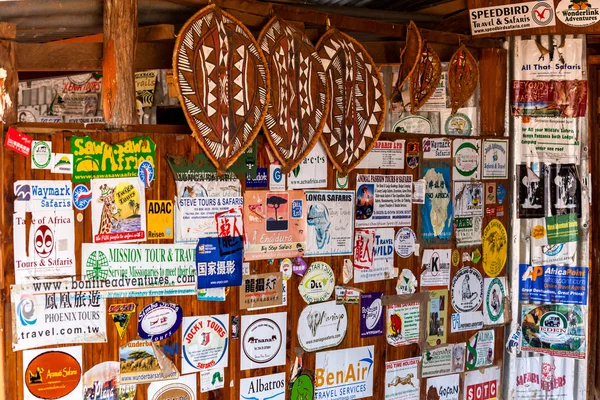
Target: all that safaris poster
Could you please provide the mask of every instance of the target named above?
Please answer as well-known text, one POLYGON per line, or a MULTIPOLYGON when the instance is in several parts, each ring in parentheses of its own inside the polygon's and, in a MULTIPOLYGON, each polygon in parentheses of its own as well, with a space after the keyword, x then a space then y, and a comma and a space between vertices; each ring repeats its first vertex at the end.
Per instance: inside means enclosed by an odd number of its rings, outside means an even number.
POLYGON ((283 191, 279 192, 257 191, 246 191, 244 195, 244 229, 246 237, 246 245, 244 253, 244 261, 279 258, 291 258, 304 254, 306 247, 307 222, 306 213, 306 198, 303 191, 283 191))
POLYGON ((92 217, 93 239, 94 243, 134 242, 145 241, 146 237, 146 204, 144 187, 138 177, 133 178, 103 179, 91 180, 92 196, 92 217))
POLYGON ((518 218, 541 218, 545 216, 544 201, 544 176, 541 172, 540 164, 532 164, 532 168, 524 164, 518 166, 517 180, 518 190, 518 218))

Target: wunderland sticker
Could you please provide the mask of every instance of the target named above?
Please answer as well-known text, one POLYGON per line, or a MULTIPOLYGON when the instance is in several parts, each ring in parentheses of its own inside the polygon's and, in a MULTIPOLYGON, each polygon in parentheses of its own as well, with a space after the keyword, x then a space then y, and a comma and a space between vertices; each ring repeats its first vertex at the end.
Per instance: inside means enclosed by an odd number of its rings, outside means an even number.
MULTIPOLYGON (((465 373, 464 384, 464 396, 465 400, 494 400, 499 397, 499 393, 501 373, 500 368, 496 366, 465 373)), ((515 397, 520 399, 522 397, 515 397)))
POLYGON ((406 303, 386 305, 386 333, 387 343, 396 347, 419 342, 420 336, 421 307, 419 302, 408 302, 406 303))
POLYGON ((504 302, 507 291, 506 288, 506 277, 497 277, 495 278, 484 278, 484 294, 485 298, 484 305, 484 321, 485 325, 504 325, 504 315, 505 307, 504 302))
POLYGON ((174 379, 179 378, 179 373, 171 360, 164 356, 159 348, 159 346, 153 342, 145 340, 133 340, 120 347, 119 357, 120 359, 120 385, 127 384, 135 384, 174 379))
POLYGON ((486 139, 483 142, 483 153, 482 158, 483 168, 482 179, 504 179, 508 177, 508 140, 486 139))
POLYGON ((174 380, 155 382, 151 383, 148 387, 147 396, 148 400, 170 400, 174 399, 191 400, 196 400, 197 374, 189 374, 178 377, 180 378, 174 380))
POLYGON ((369 398, 373 395, 374 355, 374 345, 355 348, 350 348, 316 353, 315 374, 315 398, 320 399, 345 399, 349 400, 365 398, 369 398))
POLYGON ((582 359, 586 359, 586 324, 587 318, 584 306, 573 305, 522 305, 522 321, 521 325, 522 333, 522 343, 521 350, 525 352, 531 351, 555 356, 582 359))
POLYGON ((244 370, 285 365, 286 361, 286 352, 287 312, 255 315, 243 315, 241 322, 242 326, 241 335, 241 370, 244 370))
POLYGON ((455 139, 453 142, 453 156, 454 160, 453 177, 453 181, 476 179, 480 178, 480 158, 481 140, 462 139, 455 139))
POLYGON ((562 357, 555 357, 547 355, 536 355, 538 356, 521 357, 515 358, 517 374, 516 377, 516 390, 515 394, 518 399, 525 399, 530 400, 544 398, 560 400, 573 399, 575 377, 574 373, 576 360, 562 357))
POLYGON ((353 251, 354 219, 354 193, 346 191, 306 191, 307 209, 307 245, 304 257, 311 257, 325 255, 329 256, 344 255, 351 255, 353 251))
POLYGON ((535 266, 527 264, 519 264, 519 270, 520 276, 519 301, 527 303, 555 303, 568 304, 587 305, 589 269, 585 267, 551 265, 535 266))
POLYGON ((12 347, 13 351, 21 350, 51 345, 75 343, 95 343, 107 341, 106 318, 106 301, 101 292, 97 290, 77 290, 71 279, 59 279, 12 286, 11 291, 13 338, 12 347))
POLYGON ((452 305, 455 311, 460 313, 476 311, 482 303, 483 299, 483 279, 481 274, 477 269, 466 267, 459 270, 454 277, 452 281, 452 305))
POLYGON ((94 243, 117 243, 138 242, 146 240, 146 209, 145 190, 140 180, 137 178, 92 179, 91 183, 92 199, 92 227, 94 243))
POLYGON ((284 400, 286 391, 286 374, 284 372, 268 375, 263 375, 242 379, 240 381, 240 400, 284 400))
POLYGON ((414 254, 416 241, 416 236, 413 230, 409 227, 400 228, 396 234, 394 242, 394 248, 396 252, 399 256, 403 258, 407 258, 414 254))
POLYGON ((418 372, 421 356, 408 359, 386 362, 385 391, 385 400, 419 400, 420 386, 420 382, 418 372))
POLYGON ((305 351, 310 352, 321 350, 339 345, 343 340, 347 332, 348 318, 345 306, 334 301, 327 302, 310 305, 303 309, 298 320, 297 331, 297 336, 299 344, 305 351))
POLYGON ((335 286, 335 279, 333 271, 329 265, 320 261, 312 263, 307 271, 304 275, 298 287, 301 296, 307 304, 322 302, 330 298, 335 286))
POLYGON ((372 293, 366 293, 362 294, 360 300, 361 307, 360 314, 361 312, 360 325, 360 337, 364 337, 379 336, 383 334, 384 322, 384 308, 382 300, 384 293, 382 292, 374 292, 372 293))
POLYGON ((467 348, 466 367, 469 371, 478 368, 492 365, 494 361, 495 332, 493 329, 487 330, 480 331, 471 337, 467 343, 467 348))
POLYGON ((163 340, 169 338, 178 330, 181 325, 183 315, 183 311, 179 305, 165 302, 158 301, 150 304, 141 311, 138 316, 138 335, 143 339, 148 339, 154 342, 163 340))
POLYGON ((91 287, 106 291, 107 298, 169 296, 196 294, 195 246, 182 244, 142 244, 138 245, 126 244, 82 244, 82 273, 91 287))
POLYGON ((228 367, 229 323, 229 314, 220 314, 222 315, 193 317, 184 317, 182 329, 182 373, 185 374, 220 367, 228 367))
POLYGON ((82 379, 82 346, 73 346, 72 347, 52 348, 29 350, 23 352, 23 364, 24 380, 23 391, 25 400, 53 399, 74 400, 80 400, 83 386, 82 379))
POLYGON ((445 375, 427 379, 426 384, 426 391, 428 398, 443 400, 459 400, 460 386, 460 374, 455 374, 453 375, 445 375))
POLYGON ((458 343, 432 348, 425 349, 422 359, 422 378, 444 375, 457 372, 462 373, 465 367, 466 343, 458 343))

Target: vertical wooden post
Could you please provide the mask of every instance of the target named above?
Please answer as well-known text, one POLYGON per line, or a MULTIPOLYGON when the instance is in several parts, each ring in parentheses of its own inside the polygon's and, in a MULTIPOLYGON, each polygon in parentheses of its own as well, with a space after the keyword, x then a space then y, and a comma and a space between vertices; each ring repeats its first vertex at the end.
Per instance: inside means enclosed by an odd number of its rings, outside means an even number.
POLYGON ((7 125, 11 125, 17 122, 18 77, 16 59, 16 26, 15 24, 0 22, 0 123, 3 122, 7 125))
POLYGON ((138 123, 136 108, 135 77, 135 51, 136 53, 138 15, 137 0, 104 0, 104 42, 103 65, 103 113, 106 124, 110 128, 118 128, 128 125, 134 125, 138 123))
POLYGON ((488 135, 503 136, 505 129, 506 84, 507 80, 507 52, 505 49, 493 48, 486 48, 481 50, 481 55, 479 60, 481 112, 480 135, 488 135))

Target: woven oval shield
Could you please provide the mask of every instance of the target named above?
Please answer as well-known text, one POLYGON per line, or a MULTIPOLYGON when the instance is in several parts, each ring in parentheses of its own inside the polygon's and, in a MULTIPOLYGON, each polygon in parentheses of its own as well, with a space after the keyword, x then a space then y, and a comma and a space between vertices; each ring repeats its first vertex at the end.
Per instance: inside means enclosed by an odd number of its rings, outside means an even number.
POLYGON ((343 177, 356 167, 373 146, 380 135, 383 128, 386 108, 386 100, 383 94, 383 84, 378 69, 370 56, 359 43, 347 35, 335 29, 329 29, 318 42, 316 47, 326 72, 331 93, 331 100, 325 126, 321 138, 330 160, 343 177))
POLYGON ((410 83, 411 105, 411 112, 414 113, 418 111, 433 94, 438 87, 441 77, 441 62, 438 55, 428 43, 425 43, 422 49, 421 56, 416 69, 411 75, 410 83))
POLYGON ((271 78, 271 88, 270 99, 264 124, 270 146, 281 163, 283 173, 287 173, 298 165, 311 150, 319 139, 326 121, 325 116, 329 100, 326 75, 321 60, 314 47, 306 36, 296 28, 276 16, 268 22, 259 35, 258 42, 268 64, 271 78))
POLYGON ((396 86, 397 90, 401 92, 403 87, 417 67, 421 56, 423 44, 421 35, 417 27, 413 21, 412 20, 407 28, 406 40, 405 45, 400 54, 400 65, 398 79, 396 86))
POLYGON ((452 110, 452 114, 454 114, 469 101, 475 92, 479 77, 478 65, 476 60, 463 43, 453 55, 448 65, 448 71, 449 91, 452 110))
POLYGON ((267 109, 269 98, 269 76, 265 58, 249 30, 233 17, 214 5, 209 5, 201 10, 186 22, 179 34, 174 49, 173 64, 180 100, 187 120, 195 138, 221 174, 230 167, 252 142, 261 128, 267 109))

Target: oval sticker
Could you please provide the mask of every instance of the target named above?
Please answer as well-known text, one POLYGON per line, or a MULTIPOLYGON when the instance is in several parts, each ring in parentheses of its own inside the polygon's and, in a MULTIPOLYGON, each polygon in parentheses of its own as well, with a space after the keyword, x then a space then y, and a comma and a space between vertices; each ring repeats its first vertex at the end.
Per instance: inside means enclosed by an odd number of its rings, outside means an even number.
POLYGON ((326 302, 307 306, 303 309, 298 321, 297 336, 300 345, 306 352, 312 352, 338 346, 344 339, 347 329, 348 320, 345 306, 334 301, 326 302))
POLYGON ((324 301, 330 298, 335 286, 335 279, 334 274, 330 266, 323 262, 317 261, 319 262, 313 262, 305 274, 298 287, 300 294, 307 304, 315 303, 324 301))
POLYGON ((178 383, 168 385, 158 391, 151 400, 164 400, 183 399, 188 400, 195 399, 195 395, 193 391, 187 386, 178 383))
POLYGON ((143 308, 138 317, 138 334, 143 339, 148 339, 154 341, 158 341, 166 339, 173 335, 179 328, 181 324, 183 315, 181 307, 176 304, 161 302, 155 302, 143 308))
POLYGON ((66 396, 76 389, 81 379, 81 367, 79 363, 72 355, 59 351, 48 351, 37 356, 30 362, 25 371, 25 383, 29 392, 38 398, 43 399, 57 399, 66 396))

